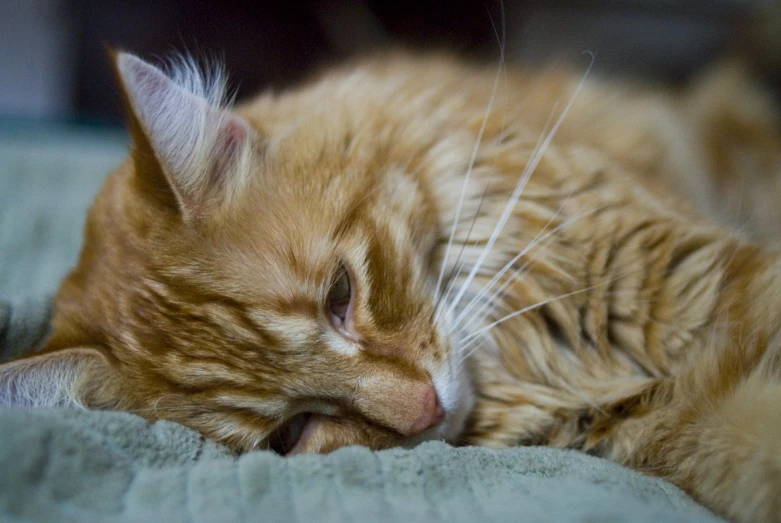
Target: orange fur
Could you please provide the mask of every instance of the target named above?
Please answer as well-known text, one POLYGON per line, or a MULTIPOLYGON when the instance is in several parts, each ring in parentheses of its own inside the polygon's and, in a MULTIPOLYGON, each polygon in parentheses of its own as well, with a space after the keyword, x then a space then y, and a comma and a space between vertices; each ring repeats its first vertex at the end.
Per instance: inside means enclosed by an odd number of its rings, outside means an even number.
POLYGON ((484 71, 440 57, 390 56, 339 69, 290 93, 262 96, 228 111, 194 102, 144 65, 118 56, 134 145, 132 156, 110 176, 89 214, 81 259, 58 293, 53 336, 25 369, 72 352, 89 358, 71 392, 89 405, 133 411, 149 419, 170 418, 244 451, 263 446, 300 413, 312 413, 293 452, 325 452, 351 443, 380 448, 432 439, 492 446, 539 444, 582 449, 673 481, 714 510, 739 521, 780 520, 781 455, 774 435, 781 429, 779 355, 781 259, 768 245, 778 239, 776 199, 781 171, 781 142, 772 107, 735 64, 725 64, 683 94, 588 79, 552 136, 550 124, 573 97, 581 77, 562 72, 484 71), (185 107, 181 119, 196 115, 217 129, 208 162, 193 172, 176 172, 166 141, 147 110, 146 89, 165 89, 185 107), (345 323, 329 321, 328 291, 343 265, 353 287, 345 323), (524 180, 519 202, 508 207, 504 227, 491 239, 518 181, 524 180))

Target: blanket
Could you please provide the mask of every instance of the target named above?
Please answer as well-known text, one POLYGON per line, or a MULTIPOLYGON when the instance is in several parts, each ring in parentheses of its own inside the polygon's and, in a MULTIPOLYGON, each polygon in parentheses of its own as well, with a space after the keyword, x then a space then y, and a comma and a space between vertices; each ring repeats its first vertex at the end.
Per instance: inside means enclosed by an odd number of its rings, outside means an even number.
MULTIPOLYGON (((376 452, 357 447, 344 448, 325 456, 311 455, 283 458, 264 450, 235 457, 221 446, 180 425, 165 421, 150 423, 131 414, 68 409, 24 410, 0 408, 0 521, 159 521, 174 522, 419 521, 599 521, 722 521, 671 484, 582 453, 541 448, 488 449, 482 448, 454 448, 440 442, 429 442, 410 450, 398 449, 376 452)), ((114 131, 0 124, 0 362, 38 347, 47 333, 52 293, 78 257, 84 216, 105 175, 125 155, 125 136, 114 131)))

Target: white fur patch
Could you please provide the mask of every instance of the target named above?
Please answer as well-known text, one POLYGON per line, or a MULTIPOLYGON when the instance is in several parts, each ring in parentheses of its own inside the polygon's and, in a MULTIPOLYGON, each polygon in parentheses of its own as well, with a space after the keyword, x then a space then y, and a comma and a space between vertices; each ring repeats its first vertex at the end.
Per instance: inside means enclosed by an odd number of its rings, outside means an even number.
POLYGON ((88 366, 92 364, 93 358, 78 351, 72 352, 47 354, 27 359, 14 361, 0 366, 0 406, 8 406, 24 408, 59 407, 84 407, 76 395, 77 385, 81 380, 88 366))
POLYGON ((445 357, 445 361, 431 373, 432 381, 440 403, 446 412, 445 422, 432 430, 434 434, 427 434, 427 439, 444 439, 448 441, 454 441, 463 431, 468 416, 474 404, 474 393, 464 365, 464 361, 458 351, 451 350, 445 357))
POLYGON ((345 356, 352 357, 357 356, 361 350, 358 344, 347 340, 342 336, 333 331, 329 330, 324 335, 326 342, 326 346, 327 348, 345 356))

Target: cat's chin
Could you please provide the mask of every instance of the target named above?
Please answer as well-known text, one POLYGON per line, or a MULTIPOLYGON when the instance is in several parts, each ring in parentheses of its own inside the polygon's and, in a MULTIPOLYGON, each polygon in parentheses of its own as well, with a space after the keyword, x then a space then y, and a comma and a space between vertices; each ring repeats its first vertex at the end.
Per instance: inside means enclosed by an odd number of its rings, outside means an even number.
POLYGON ((474 394, 468 382, 457 385, 458 393, 457 400, 451 404, 443 404, 446 413, 443 421, 438 425, 420 434, 420 442, 431 440, 440 440, 455 444, 459 442, 464 431, 468 417, 474 405, 474 394))
POLYGON ((440 372, 432 373, 432 378, 440 403, 444 409, 445 416, 442 422, 412 438, 412 445, 429 440, 443 440, 450 443, 457 443, 463 433, 469 415, 474 405, 474 391, 465 366, 452 361, 449 365, 443 366, 440 372))

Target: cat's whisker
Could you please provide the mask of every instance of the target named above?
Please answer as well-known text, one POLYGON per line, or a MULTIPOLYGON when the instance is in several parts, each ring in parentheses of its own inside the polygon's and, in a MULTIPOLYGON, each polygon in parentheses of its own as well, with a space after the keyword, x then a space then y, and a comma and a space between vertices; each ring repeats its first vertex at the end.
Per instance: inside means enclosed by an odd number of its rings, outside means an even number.
MULTIPOLYGON (((599 210, 599 208, 590 211, 579 213, 560 224, 555 228, 542 236, 538 234, 532 242, 495 275, 471 301, 454 322, 454 326, 467 330, 472 325, 481 322, 499 306, 497 299, 513 282, 517 282, 519 277, 523 276, 527 268, 541 256, 550 242, 555 238, 555 234, 565 229, 581 218, 599 210), (493 288, 501 277, 525 254, 532 248, 536 247, 540 243, 540 250, 536 252, 511 274, 492 294, 490 298, 484 299, 485 295, 493 288), (460 324, 478 301, 484 305, 476 312, 466 324, 460 324), (492 306, 494 310, 486 310, 492 306)), ((568 274, 554 267, 566 279, 571 280, 568 274)), ((548 253, 545 258, 553 257, 548 253)))
MULTIPOLYGON (((536 260, 538 256, 545 254, 548 259, 553 257, 550 253, 546 251, 550 238, 534 255, 521 266, 514 271, 492 295, 489 299, 480 300, 483 304, 479 311, 471 316, 468 322, 460 326, 461 330, 468 331, 475 324, 479 324, 487 317, 498 310, 503 303, 502 301, 498 299, 511 284, 517 283, 529 273, 528 267, 536 260)), ((566 277, 569 275, 557 269, 555 270, 566 277)))
POLYGON ((443 303, 447 303, 447 298, 452 290, 455 278, 461 274, 461 270, 465 262, 459 263, 472 232, 475 224, 480 215, 486 196, 490 187, 490 183, 486 187, 471 223, 466 237, 462 245, 458 256, 454 264, 454 268, 453 269, 448 277, 448 282, 446 292, 438 297, 434 307, 436 312, 434 320, 434 324, 438 322, 441 311, 440 304, 443 303))
MULTIPOLYGON (((450 291, 458 274, 460 274, 463 268, 467 264, 467 260, 462 260, 459 264, 455 265, 451 272, 456 274, 451 276, 447 288, 446 293, 441 295, 437 301, 434 308, 435 310, 434 321, 433 319, 434 324, 438 324, 441 319, 441 315, 445 308, 447 303, 447 296, 449 296, 450 291)), ((477 241, 472 246, 474 247, 477 245, 477 241)), ((463 244, 462 249, 467 245, 463 244)))
MULTIPOLYGON (((458 326, 463 319, 471 310, 476 302, 480 302, 483 298, 512 266, 530 250, 542 241, 549 240, 556 232, 560 231, 582 215, 578 215, 561 223, 554 229, 543 235, 545 231, 555 220, 566 203, 566 200, 559 208, 554 215, 530 242, 513 258, 500 269, 492 278, 472 299, 455 319, 454 325, 458 326)), ((528 260, 524 265, 525 266, 532 260, 528 260)))
POLYGON ((539 151, 531 157, 518 182, 483 252, 451 304, 449 311, 451 313, 455 309, 474 278, 476 273, 487 257, 509 218, 513 210, 516 206, 530 178, 556 134, 559 128, 569 112, 586 81, 594 62, 593 58, 572 96, 551 130, 542 143, 539 151))
POLYGON ((507 109, 509 88, 508 89, 507 74, 506 59, 505 55, 506 51, 506 17, 505 13, 504 2, 500 0, 499 4, 501 25, 501 35, 500 35, 489 9, 486 5, 488 17, 493 29, 499 47, 500 55, 500 65, 502 69, 504 84, 504 110, 502 114, 502 130, 500 134, 504 132, 505 125, 508 111, 507 109))
POLYGON ((473 325, 479 325, 490 315, 503 309, 508 310, 509 308, 499 297, 507 288, 510 284, 520 282, 529 272, 525 270, 528 265, 525 264, 515 271, 507 279, 504 284, 497 289, 489 299, 478 300, 482 305, 478 311, 470 317, 466 323, 457 326, 457 328, 465 332, 469 332, 473 325))
MULTIPOLYGON (((436 300, 435 309, 437 313, 435 317, 435 323, 439 321, 441 311, 440 306, 443 302, 447 303, 447 298, 456 282, 456 278, 461 274, 461 270, 464 264, 459 265, 456 263, 454 268, 452 269, 448 278, 449 281, 445 299, 443 299, 441 294, 436 300)), ((558 104, 556 103, 553 107, 535 145, 532 149, 532 157, 539 152, 542 145, 551 125, 558 104)), ((459 253, 459 260, 468 241, 469 233, 459 253)), ((470 227, 470 234, 475 222, 479 215, 479 207, 477 212, 470 227)), ((482 199, 484 199, 488 189, 487 186, 482 199)), ((504 133, 504 126, 501 134, 500 132, 500 138, 504 133)), ((482 205, 484 200, 480 201, 480 208, 482 205)))
MULTIPOLYGON (((549 126, 550 126, 558 104, 555 104, 551 111, 541 133, 540 134, 537 141, 532 149, 531 157, 533 157, 540 151, 543 146, 544 140, 548 133, 549 126)), ((508 206, 510 200, 514 197, 515 191, 508 197, 508 206)), ((497 225, 495 225, 494 231, 495 233, 498 226, 499 228, 499 221, 497 221, 497 225)), ((462 290, 469 285, 465 282, 462 286, 462 290)), ((475 271, 479 271, 480 267, 476 264, 475 271)), ((448 309, 452 311, 456 307, 452 306, 448 309)), ((486 254, 485 247, 482 254, 486 254)), ((456 274, 460 276, 460 271, 456 274)), ((480 257, 478 261, 479 264, 480 257)))
MULTIPOLYGON (((587 292, 606 285, 610 285, 624 277, 643 269, 643 265, 639 264, 636 268, 617 275, 605 281, 584 288, 551 298, 542 301, 515 311, 505 316, 478 330, 467 335, 462 341, 467 342, 467 346, 471 345, 473 340, 502 323, 508 320, 541 307, 550 303, 585 292, 587 292)), ((470 351, 467 357, 475 351, 470 351)), ((615 291, 610 291, 609 294, 615 291)))
MULTIPOLYGON (((467 264, 469 260, 461 260, 451 271, 449 278, 448 286, 446 294, 442 294, 435 304, 435 310, 434 323, 438 323, 441 319, 441 315, 447 303, 447 297, 449 294, 449 290, 453 287, 454 282, 461 273, 463 269, 467 264)), ((470 246, 465 242, 462 245, 462 253, 467 246, 475 248, 478 248, 479 239, 473 242, 470 246)))
POLYGON ((451 229, 442 264, 439 274, 435 290, 435 301, 438 300, 442 282, 446 268, 449 254, 460 219, 460 215, 469 185, 473 169, 486 127, 495 102, 499 82, 503 68, 504 55, 502 51, 498 68, 494 80, 490 96, 488 105, 484 114, 480 129, 473 149, 465 176, 451 229))
MULTIPOLYGON (((473 344, 475 339, 477 339, 484 334, 499 325, 509 320, 526 313, 533 311, 551 303, 592 290, 599 287, 613 283, 617 279, 622 276, 618 277, 584 288, 554 297, 546 299, 513 312, 472 333, 468 334, 462 341, 467 343, 462 349, 463 350, 468 348, 473 344)), ((463 357, 467 358, 475 352, 471 351, 463 357)))

